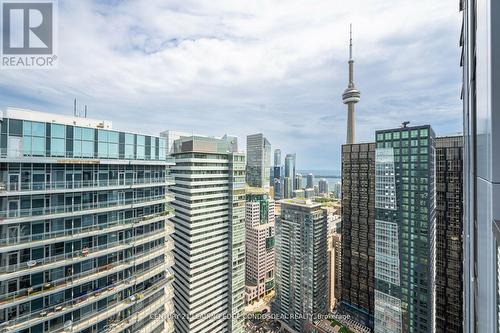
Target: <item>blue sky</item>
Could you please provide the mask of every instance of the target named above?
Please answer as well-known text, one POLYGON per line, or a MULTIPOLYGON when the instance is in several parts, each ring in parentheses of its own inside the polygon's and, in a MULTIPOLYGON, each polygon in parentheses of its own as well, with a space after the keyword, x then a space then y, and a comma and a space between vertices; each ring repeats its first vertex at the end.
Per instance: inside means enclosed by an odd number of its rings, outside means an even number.
POLYGON ((274 148, 280 148, 284 154, 295 151, 299 169, 340 169, 340 146, 345 140, 346 107, 341 103, 341 95, 347 84, 348 25, 354 23, 355 81, 362 94, 356 113, 358 141, 373 141, 374 130, 395 127, 407 120, 415 124, 430 123, 440 136, 461 132, 459 17, 457 0, 361 0, 195 1, 150 0, 146 1, 79 1, 59 0, 59 66, 57 70, 2 70, 0 77, 0 108, 11 106, 71 115, 75 97, 89 108, 89 117, 112 120, 115 128, 156 134, 168 128, 210 135, 237 134, 243 149, 246 135, 261 132, 267 136, 274 148))

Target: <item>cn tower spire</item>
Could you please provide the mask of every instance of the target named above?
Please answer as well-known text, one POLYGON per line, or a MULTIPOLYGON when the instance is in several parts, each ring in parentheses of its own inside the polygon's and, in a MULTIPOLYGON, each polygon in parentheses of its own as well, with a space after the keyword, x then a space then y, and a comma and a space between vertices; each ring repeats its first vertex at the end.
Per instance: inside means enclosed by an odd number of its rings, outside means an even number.
POLYGON ((360 101, 360 91, 355 88, 354 81, 354 63, 353 56, 352 27, 351 23, 350 28, 349 60, 348 62, 349 66, 349 79, 348 88, 344 92, 342 96, 343 103, 348 105, 347 130, 347 136, 346 143, 351 144, 355 143, 355 104, 360 101))
POLYGON ((352 45, 353 47, 352 42, 352 24, 350 24, 350 39, 349 56, 349 60, 352 60, 353 58, 352 45))

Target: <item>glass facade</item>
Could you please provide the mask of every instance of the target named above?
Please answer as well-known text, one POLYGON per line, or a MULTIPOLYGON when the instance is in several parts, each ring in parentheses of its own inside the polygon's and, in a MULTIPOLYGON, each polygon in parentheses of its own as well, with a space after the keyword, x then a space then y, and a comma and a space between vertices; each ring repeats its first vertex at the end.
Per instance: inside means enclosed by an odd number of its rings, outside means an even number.
POLYGON ((435 149, 434 134, 430 126, 422 126, 383 131, 377 131, 376 174, 376 259, 375 263, 376 277, 376 291, 380 297, 376 297, 375 322, 375 332, 429 332, 434 330, 434 312, 433 299, 435 291, 434 271, 435 253, 435 149), (394 308, 393 298, 400 300, 400 311, 402 320, 398 320, 399 312, 395 310, 387 311, 388 308, 394 308), (401 322, 401 326, 385 327, 386 320, 395 323, 401 322), (393 314, 396 316, 388 319, 388 314, 393 314), (386 304, 383 300, 390 300, 386 304), (377 311, 377 306, 381 311, 377 311))
POLYGON ((375 243, 375 149, 376 143, 366 143, 362 144, 347 144, 342 146, 342 236, 341 249, 342 256, 338 256, 341 261, 341 274, 337 275, 342 282, 338 284, 341 289, 341 311, 360 323, 372 329, 374 325, 375 243))
POLYGON ((47 123, 16 119, 5 119, 1 123, 1 131, 0 140, 1 156, 14 157, 18 156, 33 157, 53 157, 76 158, 104 159, 147 160, 166 161, 166 147, 164 138, 128 133, 102 129, 52 123, 47 123))
POLYGON ((285 323, 295 330, 302 332, 308 331, 307 327, 321 315, 325 314, 327 310, 327 286, 326 282, 328 278, 327 259, 327 211, 317 204, 298 199, 289 199, 281 202, 281 216, 276 222, 277 237, 276 242, 276 286, 275 313, 282 316, 285 323))
POLYGON ((33 333, 52 332, 100 332, 112 330, 117 332, 172 331, 169 322, 154 321, 154 315, 164 315, 172 310, 170 282, 173 276, 170 270, 173 260, 170 252, 173 245, 169 235, 173 230, 169 217, 172 213, 168 188, 173 182, 160 138, 130 134, 133 139, 133 153, 124 162, 125 133, 108 130, 26 120, 5 118, 1 122, 0 201, 0 329, 11 332, 33 333), (137 141, 145 144, 141 150, 136 141, 138 137, 143 137, 137 141))

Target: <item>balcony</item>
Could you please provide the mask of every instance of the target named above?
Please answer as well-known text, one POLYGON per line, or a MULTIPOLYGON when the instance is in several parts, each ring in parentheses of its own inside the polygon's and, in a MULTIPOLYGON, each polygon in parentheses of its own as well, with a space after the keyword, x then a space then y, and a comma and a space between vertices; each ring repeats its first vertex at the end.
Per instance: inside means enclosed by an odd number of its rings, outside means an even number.
MULTIPOLYGON (((45 243, 58 242, 66 239, 87 237, 99 234, 103 232, 110 232, 135 227, 153 222, 155 222, 155 219, 168 218, 172 213, 172 209, 169 208, 163 212, 151 214, 143 216, 120 220, 111 221, 107 223, 77 228, 67 229, 59 231, 49 232, 45 232, 41 234, 33 234, 24 236, 20 236, 16 238, 9 237, 5 234, 0 235, 0 248, 8 246, 14 246, 18 247, 23 244, 30 243, 45 243)), ((173 225, 168 220, 165 229, 167 233, 173 233, 173 225)), ((37 246, 37 244, 31 244, 31 247, 37 246)), ((5 249, 5 251, 9 251, 9 249, 5 249)))
POLYGON ((174 185, 174 176, 168 175, 161 178, 137 179, 123 179, 101 180, 85 180, 65 181, 43 182, 17 182, 7 184, 3 182, 0 182, 0 195, 21 195, 24 193, 31 195, 40 193, 76 192, 109 189, 124 188, 134 188, 163 185, 174 185))
POLYGON ((148 159, 145 157, 138 157, 124 154, 120 154, 109 156, 99 156, 95 153, 87 155, 75 156, 74 152, 69 151, 58 154, 50 155, 45 151, 33 151, 29 153, 22 151, 24 150, 3 148, 0 151, 0 158, 3 159, 21 160, 32 159, 54 159, 67 164, 90 164, 97 163, 97 161, 116 160, 150 162, 165 163, 171 165, 175 165, 175 159, 170 156, 165 156, 162 160, 158 159, 148 159), (67 160, 60 160, 65 159, 67 160))
MULTIPOLYGON (((100 210, 110 208, 120 208, 120 206, 125 206, 146 203, 153 203, 157 200, 159 204, 168 201, 167 195, 160 195, 140 198, 112 200, 104 202, 88 203, 68 205, 64 205, 47 207, 23 209, 7 210, 0 211, 0 221, 3 219, 20 219, 33 220, 40 219, 40 217, 47 215, 60 214, 73 215, 74 213, 78 213, 82 214, 94 210, 100 210)), ((60 217, 62 216, 55 216, 52 218, 60 217)))
MULTIPOLYGON (((131 278, 116 282, 105 287, 65 302, 60 303, 29 314, 25 316, 8 321, 4 324, 8 329, 17 330, 22 329, 54 317, 65 314, 96 302, 124 290, 131 286, 131 278)), ((160 273, 162 270, 155 267, 148 271, 150 274, 144 273, 140 280, 136 278, 135 284, 145 281, 155 275, 160 273)), ((150 294, 155 290, 164 285, 164 281, 162 280, 146 291, 150 294)), ((132 297, 140 297, 139 294, 143 295, 144 298, 146 293, 137 293, 132 297)), ((125 302, 118 302, 115 304, 121 304, 125 302)), ((50 331, 55 332, 55 330, 50 331)))
MULTIPOLYGON (((134 306, 143 306, 144 308, 143 302, 147 301, 145 309, 152 307, 158 308, 159 306, 164 304, 164 297, 163 292, 159 293, 160 288, 165 284, 165 280, 162 280, 143 292, 132 296, 128 298, 109 309, 97 313, 93 313, 80 319, 80 321, 76 324, 72 325, 72 332, 78 332, 103 320, 111 317, 125 310, 134 306)), ((120 321, 115 321, 109 324, 112 332, 119 332, 135 322, 132 316, 125 318, 120 321)), ((51 332, 56 333, 62 332, 65 330, 62 329, 51 332)))
MULTIPOLYGON (((30 299, 53 293, 76 286, 89 281, 88 277, 91 276, 93 280, 101 278, 125 269, 139 265, 154 258, 161 256, 165 252, 163 247, 153 248, 152 251, 140 254, 102 266, 77 274, 70 275, 63 278, 51 281, 47 283, 32 286, 18 291, 5 294, 0 296, 0 307, 7 303, 11 305, 15 302, 23 302, 30 299)), ((157 265, 163 265, 167 263, 163 262, 157 265)), ((137 275, 141 272, 137 271, 137 275)))
POLYGON ((165 237, 163 233, 159 233, 153 232, 101 245, 89 248, 85 247, 80 250, 36 260, 32 260, 18 264, 3 266, 0 267, 0 273, 19 273, 18 275, 25 274, 21 271, 25 270, 43 268, 42 270, 52 269, 58 267, 74 263, 77 261, 82 261, 97 257, 105 254, 115 252, 136 246, 150 240, 165 237))

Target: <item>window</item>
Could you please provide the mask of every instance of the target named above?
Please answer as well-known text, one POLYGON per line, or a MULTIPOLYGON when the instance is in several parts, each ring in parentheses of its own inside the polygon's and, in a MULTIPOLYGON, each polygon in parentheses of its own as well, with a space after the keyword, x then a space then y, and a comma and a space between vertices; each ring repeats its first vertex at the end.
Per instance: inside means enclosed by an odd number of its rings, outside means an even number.
POLYGON ((94 158, 94 130, 90 128, 86 128, 74 127, 74 145, 73 149, 75 157, 81 157, 94 158))
POLYGON ((45 124, 37 122, 23 121, 23 131, 24 135, 23 142, 23 151, 25 155, 34 156, 45 156, 45 124))
POLYGON ((65 140, 60 138, 52 138, 51 141, 51 146, 50 150, 51 156, 65 156, 65 140))

